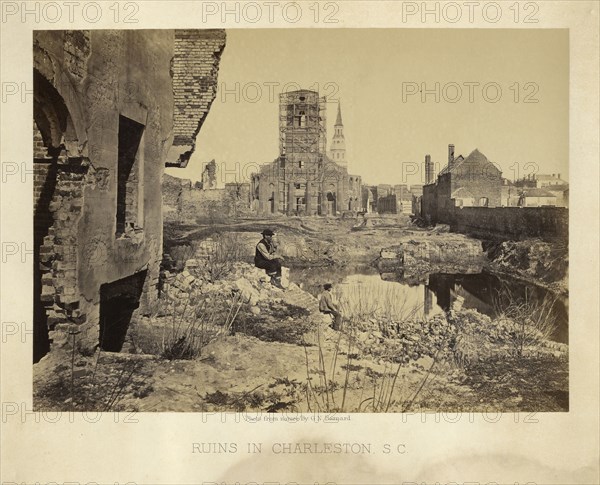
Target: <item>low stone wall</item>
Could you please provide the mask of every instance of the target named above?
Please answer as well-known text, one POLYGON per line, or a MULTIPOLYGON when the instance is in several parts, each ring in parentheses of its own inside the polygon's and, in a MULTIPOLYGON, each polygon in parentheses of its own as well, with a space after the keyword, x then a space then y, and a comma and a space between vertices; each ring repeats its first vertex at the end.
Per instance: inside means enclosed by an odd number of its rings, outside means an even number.
POLYGON ((502 207, 496 208, 474 207, 455 208, 449 222, 452 231, 471 235, 482 238, 495 238, 515 240, 530 238, 553 238, 568 239, 568 209, 560 207, 502 207))

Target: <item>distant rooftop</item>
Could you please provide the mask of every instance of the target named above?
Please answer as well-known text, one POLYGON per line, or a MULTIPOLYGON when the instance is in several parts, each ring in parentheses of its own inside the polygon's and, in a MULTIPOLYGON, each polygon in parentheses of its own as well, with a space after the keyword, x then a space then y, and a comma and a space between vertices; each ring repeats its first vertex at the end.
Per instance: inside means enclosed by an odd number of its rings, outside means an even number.
POLYGON ((455 158, 451 168, 447 165, 438 175, 442 175, 446 173, 455 171, 459 167, 464 164, 471 165, 491 165, 497 169, 497 167, 488 160, 487 157, 476 148, 465 158, 461 155, 455 158))
POLYGON ((530 189, 526 189, 523 193, 525 197, 557 197, 553 193, 548 190, 539 188, 534 188, 530 189))

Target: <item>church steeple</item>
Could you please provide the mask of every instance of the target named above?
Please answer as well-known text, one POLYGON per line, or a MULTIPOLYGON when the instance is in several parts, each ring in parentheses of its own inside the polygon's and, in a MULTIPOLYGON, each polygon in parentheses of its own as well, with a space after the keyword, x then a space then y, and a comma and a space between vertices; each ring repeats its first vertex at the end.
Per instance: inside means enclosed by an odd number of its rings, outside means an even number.
POLYGON ((337 117, 336 121, 335 126, 341 126, 343 127, 341 112, 341 104, 338 100, 338 106, 337 117))
POLYGON ((345 167, 347 166, 345 150, 345 140, 343 132, 343 127, 341 109, 341 104, 338 100, 338 108, 336 121, 334 127, 334 134, 332 140, 331 150, 330 154, 333 161, 345 167))

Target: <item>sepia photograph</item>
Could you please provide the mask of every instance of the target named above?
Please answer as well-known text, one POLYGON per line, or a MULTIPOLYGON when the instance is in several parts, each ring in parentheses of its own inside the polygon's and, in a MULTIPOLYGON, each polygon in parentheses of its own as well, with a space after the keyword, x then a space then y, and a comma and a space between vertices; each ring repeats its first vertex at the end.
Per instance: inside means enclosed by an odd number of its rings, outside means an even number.
POLYGON ((569 412, 569 29, 243 29, 178 29, 33 30, 33 90, 33 407, 34 411, 333 413, 342 421, 354 413, 569 412))
POLYGON ((0 302, 0 485, 599 485, 600 141, 600 0, 421 1, 355 0, 198 0, 24 1, 0 0, 0 302))

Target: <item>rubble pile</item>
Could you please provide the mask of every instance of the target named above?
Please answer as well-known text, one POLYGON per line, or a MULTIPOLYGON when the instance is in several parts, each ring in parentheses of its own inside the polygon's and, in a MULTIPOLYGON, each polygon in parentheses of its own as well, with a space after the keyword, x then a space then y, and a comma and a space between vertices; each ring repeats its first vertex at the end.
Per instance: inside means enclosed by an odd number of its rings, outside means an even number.
POLYGON ((432 357, 441 350, 450 351, 454 344, 457 330, 455 326, 446 319, 445 315, 441 314, 428 319, 413 319, 400 321, 381 316, 377 316, 367 319, 353 322, 355 341, 363 353, 394 362, 401 363, 406 363, 417 360, 423 357, 432 357))
MULTIPOLYGON (((163 281, 162 293, 167 299, 184 304, 196 298, 204 298, 209 295, 220 295, 225 296, 238 295, 243 302, 255 307, 261 302, 275 302, 282 301, 282 291, 270 284, 270 277, 264 271, 246 263, 232 263, 228 269, 228 274, 215 282, 206 271, 205 263, 199 259, 191 259, 186 262, 183 272, 175 274, 165 270, 163 281)), ((296 284, 291 284, 289 288, 297 288, 296 284)))

